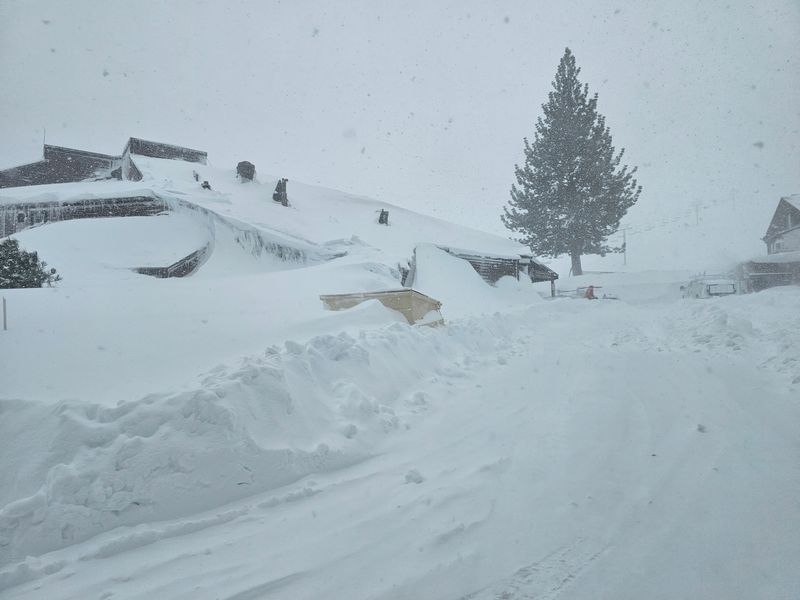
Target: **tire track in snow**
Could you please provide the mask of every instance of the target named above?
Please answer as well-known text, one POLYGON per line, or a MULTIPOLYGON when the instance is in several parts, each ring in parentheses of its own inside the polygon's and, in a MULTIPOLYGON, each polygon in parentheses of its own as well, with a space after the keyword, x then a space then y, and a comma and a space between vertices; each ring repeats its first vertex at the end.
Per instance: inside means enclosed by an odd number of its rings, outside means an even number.
POLYGON ((524 599, 553 600, 562 594, 606 549, 598 543, 582 538, 576 538, 574 541, 551 552, 542 558, 516 571, 513 575, 477 592, 464 596, 461 600, 520 600, 524 599))

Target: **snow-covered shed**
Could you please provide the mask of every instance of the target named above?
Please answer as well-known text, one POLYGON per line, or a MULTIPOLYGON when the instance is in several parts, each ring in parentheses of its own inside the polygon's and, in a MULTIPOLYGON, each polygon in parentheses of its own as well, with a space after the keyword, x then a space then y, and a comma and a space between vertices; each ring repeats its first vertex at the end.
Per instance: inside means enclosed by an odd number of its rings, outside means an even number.
MULTIPOLYGON (((529 277, 532 282, 551 281, 551 293, 555 296, 554 282, 559 277, 557 273, 535 259, 532 255, 524 253, 512 254, 457 248, 436 244, 438 248, 451 255, 468 262, 481 277, 484 281, 493 286, 504 276, 509 276, 519 280, 521 276, 529 277)), ((403 285, 413 285, 416 257, 416 251, 411 261, 410 270, 403 275, 403 285)))

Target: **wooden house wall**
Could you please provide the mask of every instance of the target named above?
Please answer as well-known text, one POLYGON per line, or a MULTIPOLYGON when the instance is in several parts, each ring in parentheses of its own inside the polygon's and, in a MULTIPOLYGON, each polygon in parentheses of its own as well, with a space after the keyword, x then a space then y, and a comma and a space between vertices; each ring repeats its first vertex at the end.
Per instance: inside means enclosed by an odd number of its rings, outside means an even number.
POLYGON ((468 261, 480 276, 486 281, 491 284, 495 284, 499 279, 505 276, 510 276, 519 279, 520 261, 516 259, 476 256, 453 254, 456 256, 468 261))
POLYGON ((768 254, 773 254, 783 252, 787 252, 800 250, 800 221, 798 226, 780 233, 773 237, 771 241, 768 245, 768 254))
POLYGON ((212 245, 208 244, 200 249, 179 260, 167 267, 140 267, 133 270, 139 273, 159 278, 185 277, 195 272, 205 261, 212 245))
POLYGON ((744 263, 741 268, 741 279, 747 282, 748 291, 757 292, 772 287, 786 285, 800 285, 800 261, 795 262, 778 262, 774 263, 754 262, 744 263))
POLYGON ((552 281, 558 278, 557 274, 548 268, 526 260, 467 254, 448 250, 450 254, 468 261, 476 271, 484 280, 493 285, 501 278, 505 276, 510 276, 519 280, 521 273, 529 277, 533 282, 546 281, 552 281))
POLYGON ((467 261, 486 282, 493 285, 503 276, 512 276, 519 280, 519 274, 521 266, 519 258, 515 259, 511 258, 489 256, 465 253, 445 247, 438 247, 442 250, 456 257, 467 261))
POLYGON ((75 219, 140 216, 152 216, 165 211, 169 208, 164 200, 151 196, 135 196, 135 197, 100 199, 90 199, 60 203, 56 202, 19 203, 0 206, 0 237, 4 237, 45 222, 55 222, 75 219))

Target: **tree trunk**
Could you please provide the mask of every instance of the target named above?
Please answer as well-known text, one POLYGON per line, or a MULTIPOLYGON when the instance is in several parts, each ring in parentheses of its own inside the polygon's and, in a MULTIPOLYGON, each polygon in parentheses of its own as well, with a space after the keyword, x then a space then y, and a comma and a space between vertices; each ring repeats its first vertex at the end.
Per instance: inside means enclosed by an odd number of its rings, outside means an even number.
POLYGON ((571 254, 572 269, 572 276, 578 276, 583 274, 582 270, 581 259, 581 255, 576 253, 571 254))

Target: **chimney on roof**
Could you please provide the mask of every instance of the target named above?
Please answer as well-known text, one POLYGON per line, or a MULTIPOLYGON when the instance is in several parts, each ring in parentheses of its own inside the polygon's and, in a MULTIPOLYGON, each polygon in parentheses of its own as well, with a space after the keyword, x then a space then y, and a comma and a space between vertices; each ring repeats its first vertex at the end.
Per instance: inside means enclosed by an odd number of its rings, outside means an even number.
POLYGON ((255 168, 254 164, 248 161, 240 161, 237 166, 237 174, 241 182, 249 181, 253 181, 255 174, 255 168))

